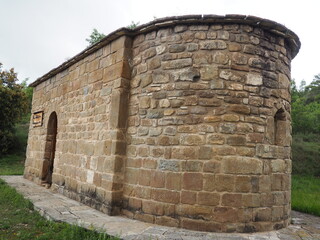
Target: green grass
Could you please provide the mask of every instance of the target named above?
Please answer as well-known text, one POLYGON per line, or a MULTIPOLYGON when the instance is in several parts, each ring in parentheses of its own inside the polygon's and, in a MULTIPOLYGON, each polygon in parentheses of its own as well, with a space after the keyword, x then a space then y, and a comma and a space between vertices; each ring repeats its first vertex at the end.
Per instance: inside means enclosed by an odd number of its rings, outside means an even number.
POLYGON ((9 154, 1 157, 0 160, 0 175, 22 175, 24 169, 25 155, 27 143, 28 129, 28 124, 22 123, 24 124, 18 124, 15 128, 14 144, 15 143, 14 149, 11 150, 9 154))
POLYGON ((40 213, 33 210, 33 206, 31 202, 23 198, 23 196, 16 192, 16 190, 8 186, 4 181, 0 179, 0 240, 50 240, 91 240, 119 239, 94 231, 86 230, 86 229, 64 223, 59 223, 46 220, 38 214, 40 213))
POLYGON ((292 209, 295 210, 315 215, 320 216, 320 177, 305 176, 293 175, 292 178, 292 209))
POLYGON ((12 155, 7 155, 0 158, 0 175, 22 175, 24 170, 24 166, 25 156, 21 154, 14 154, 12 155))

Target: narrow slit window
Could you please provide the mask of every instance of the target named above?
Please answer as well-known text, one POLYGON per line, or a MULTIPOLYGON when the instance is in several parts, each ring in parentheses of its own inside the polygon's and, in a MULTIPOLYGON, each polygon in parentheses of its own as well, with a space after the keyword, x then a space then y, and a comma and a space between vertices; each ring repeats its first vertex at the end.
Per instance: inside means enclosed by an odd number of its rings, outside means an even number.
POLYGON ((276 113, 274 117, 274 144, 277 145, 283 145, 286 137, 286 117, 285 112, 283 109, 279 109, 276 113))

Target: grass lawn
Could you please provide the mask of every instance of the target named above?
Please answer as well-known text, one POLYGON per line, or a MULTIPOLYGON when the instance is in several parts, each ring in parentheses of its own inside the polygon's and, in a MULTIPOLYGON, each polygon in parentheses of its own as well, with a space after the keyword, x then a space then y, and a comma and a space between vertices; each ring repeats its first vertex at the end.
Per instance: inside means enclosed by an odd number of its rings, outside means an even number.
POLYGON ((112 238, 105 234, 98 233, 94 231, 90 231, 80 227, 74 226, 64 223, 58 223, 46 220, 40 216, 38 212, 34 211, 32 203, 28 200, 24 199, 23 196, 16 192, 16 190, 8 186, 4 181, 0 179, 0 240, 41 240, 93 240, 118 239, 116 238, 112 238))
POLYGON ((8 155, 1 158, 0 159, 0 175, 23 175, 25 156, 22 154, 14 154, 12 155, 8 155))
POLYGON ((309 176, 305 176, 293 175, 292 178, 292 209, 295 210, 315 215, 320 216, 320 178, 309 176))

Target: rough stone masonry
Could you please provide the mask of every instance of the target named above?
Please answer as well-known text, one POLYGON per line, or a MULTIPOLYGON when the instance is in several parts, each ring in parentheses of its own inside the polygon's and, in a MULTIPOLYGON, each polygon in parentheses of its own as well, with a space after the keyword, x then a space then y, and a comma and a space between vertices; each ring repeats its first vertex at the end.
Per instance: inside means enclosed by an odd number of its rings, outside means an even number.
POLYGON ((31 123, 29 133, 25 177, 40 184, 46 185, 70 197, 111 215, 123 214, 128 217, 157 224, 197 230, 223 232, 246 232, 265 231, 287 227, 290 221, 291 129, 290 106, 290 62, 299 51, 300 41, 294 33, 285 27, 272 21, 256 17, 239 15, 193 15, 158 19, 133 30, 122 28, 110 34, 102 40, 51 71, 31 84, 34 88, 31 123))

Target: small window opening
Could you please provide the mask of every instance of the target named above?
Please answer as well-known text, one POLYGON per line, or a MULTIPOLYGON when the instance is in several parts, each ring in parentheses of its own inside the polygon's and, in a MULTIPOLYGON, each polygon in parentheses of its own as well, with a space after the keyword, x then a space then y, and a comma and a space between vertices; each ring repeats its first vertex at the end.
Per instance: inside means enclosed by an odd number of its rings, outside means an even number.
POLYGON ((277 145, 283 145, 286 137, 286 117, 285 112, 283 109, 279 109, 276 113, 274 117, 274 144, 277 145))

